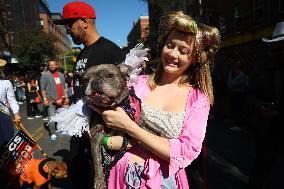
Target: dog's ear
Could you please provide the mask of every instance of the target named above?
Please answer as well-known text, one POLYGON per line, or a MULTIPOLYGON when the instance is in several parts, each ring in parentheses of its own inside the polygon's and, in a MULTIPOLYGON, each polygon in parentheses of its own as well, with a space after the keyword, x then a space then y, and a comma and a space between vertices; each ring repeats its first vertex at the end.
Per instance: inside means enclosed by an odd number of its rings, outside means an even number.
POLYGON ((133 68, 130 66, 122 63, 118 65, 118 67, 123 75, 126 76, 131 72, 133 68))

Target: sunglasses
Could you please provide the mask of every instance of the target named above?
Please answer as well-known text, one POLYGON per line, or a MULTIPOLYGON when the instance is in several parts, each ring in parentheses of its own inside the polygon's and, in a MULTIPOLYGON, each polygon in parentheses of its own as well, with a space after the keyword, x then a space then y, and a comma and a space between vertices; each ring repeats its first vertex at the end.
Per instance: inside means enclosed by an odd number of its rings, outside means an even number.
POLYGON ((70 19, 66 20, 65 24, 64 24, 67 31, 70 31, 74 23, 78 20, 80 20, 80 18, 73 18, 75 19, 70 19))

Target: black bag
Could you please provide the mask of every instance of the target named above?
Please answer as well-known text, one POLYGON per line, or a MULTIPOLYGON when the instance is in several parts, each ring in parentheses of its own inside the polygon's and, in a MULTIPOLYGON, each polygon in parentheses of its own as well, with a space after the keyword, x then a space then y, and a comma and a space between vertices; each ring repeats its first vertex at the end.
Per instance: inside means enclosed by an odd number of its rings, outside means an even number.
POLYGON ((36 103, 35 100, 35 99, 38 95, 37 92, 33 91, 32 91, 30 92, 29 93, 30 99, 29 103, 32 103, 30 104, 35 103, 36 103))
POLYGON ((1 122, 0 127, 0 147, 10 141, 14 134, 14 128, 12 118, 10 114, 9 109, 4 103, 0 101, 0 118, 1 122))

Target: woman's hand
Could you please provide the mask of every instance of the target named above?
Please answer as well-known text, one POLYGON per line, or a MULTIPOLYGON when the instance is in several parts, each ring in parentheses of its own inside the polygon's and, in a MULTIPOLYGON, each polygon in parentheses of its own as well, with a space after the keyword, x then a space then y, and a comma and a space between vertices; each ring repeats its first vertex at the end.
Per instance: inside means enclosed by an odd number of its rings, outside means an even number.
POLYGON ((112 108, 114 109, 106 110, 100 109, 94 106, 90 105, 88 106, 97 112, 97 113, 101 114, 104 121, 107 127, 115 130, 119 130, 125 132, 127 132, 130 127, 129 125, 133 122, 131 119, 122 108, 118 107, 112 108))
POLYGON ((100 114, 101 114, 104 121, 107 127, 108 127, 115 130, 119 130, 124 132, 128 132, 127 131, 129 128, 130 123, 133 122, 123 109, 119 107, 115 107, 114 109, 108 110, 102 110, 92 106, 90 107, 93 109, 100 114))
MULTIPOLYGON (((91 105, 89 105, 92 109, 101 114, 106 126, 112 129, 121 131, 128 134, 131 138, 135 139, 135 143, 137 143, 138 142, 148 150, 163 159, 167 161, 171 160, 170 159, 170 148, 169 141, 167 138, 161 137, 152 133, 151 133, 140 127, 133 121, 130 118, 122 108, 118 107, 117 107, 112 110, 104 110, 98 109, 98 108, 91 105), (160 147, 163 146, 163 148, 160 147)), ((116 141, 121 144, 121 141, 120 142, 116 141)), ((121 140, 121 138, 119 139, 116 140, 121 140)))
MULTIPOLYGON (((132 121, 122 108, 118 107, 115 108, 111 110, 103 110, 89 104, 89 107, 96 111, 97 113, 101 114, 104 121, 107 127, 108 127, 115 130, 126 131, 125 127, 127 127, 128 123, 132 121)), ((110 137, 107 144, 108 148, 108 149, 115 150, 120 150, 122 147, 123 139, 123 135, 119 134, 119 132, 114 132, 110 137)), ((135 139, 131 138, 128 143, 127 148, 130 148, 137 144, 137 142, 135 139)))

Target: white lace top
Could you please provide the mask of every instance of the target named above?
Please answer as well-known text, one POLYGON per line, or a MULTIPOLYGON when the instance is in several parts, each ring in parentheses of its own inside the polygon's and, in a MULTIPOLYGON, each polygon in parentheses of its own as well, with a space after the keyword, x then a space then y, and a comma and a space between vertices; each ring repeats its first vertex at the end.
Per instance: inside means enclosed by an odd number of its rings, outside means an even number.
POLYGON ((182 129, 185 112, 170 112, 166 111, 156 108, 150 106, 146 104, 142 103, 141 105, 141 109, 146 117, 146 119, 156 124, 156 127, 159 127, 159 129, 165 131, 167 139, 168 138, 178 138, 180 134, 182 129))

